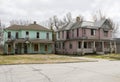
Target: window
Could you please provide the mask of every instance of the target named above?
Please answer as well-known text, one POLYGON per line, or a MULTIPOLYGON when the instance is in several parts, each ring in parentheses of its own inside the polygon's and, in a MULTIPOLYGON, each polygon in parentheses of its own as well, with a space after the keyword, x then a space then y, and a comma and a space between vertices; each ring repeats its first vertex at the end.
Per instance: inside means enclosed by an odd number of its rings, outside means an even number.
POLYGON ((81 46, 81 42, 78 42, 78 47, 80 50, 81 46))
POLYGON ((64 40, 64 31, 62 31, 62 37, 64 40))
POLYGON ((59 41, 59 49, 61 49, 61 43, 59 41))
POLYGON ((91 29, 91 35, 95 35, 96 31, 95 29, 91 29))
POLYGON ((62 44, 64 50, 65 46, 64 41, 62 44))
POLYGON ((8 38, 11 38, 11 32, 8 32, 8 38))
POLYGON ((58 32, 58 38, 60 38, 60 32, 58 32))
POLYGON ((84 48, 87 48, 87 42, 84 42, 84 48))
POLYGON ((38 44, 34 44, 34 51, 38 51, 38 44))
POLYGON ((77 28, 77 38, 79 35, 79 28, 77 28))
POLYGON ((12 47, 9 43, 8 48, 8 52, 11 52, 12 48, 12 47))
POLYGON ((108 36, 108 31, 104 31, 104 36, 108 37, 106 36, 108 36))
POLYGON ((67 35, 66 38, 69 39, 69 31, 67 31, 67 35))
POLYGON ((29 32, 27 30, 26 35, 29 35, 29 32))
POLYGON ((48 51, 48 47, 49 46, 45 45, 45 51, 48 51))
POLYGON ((36 37, 37 38, 39 38, 39 32, 37 32, 36 37))
POLYGON ((16 34, 16 39, 18 39, 18 35, 19 36, 17 31, 16 34))
POLYGON ((46 38, 49 39, 49 33, 47 33, 46 38))
POLYGON ((83 35, 86 35, 86 29, 81 30, 83 31, 83 35))
POLYGON ((74 28, 72 31, 72 37, 74 37, 74 28))
POLYGON ((70 42, 69 47, 71 50, 72 48, 72 44, 70 42))

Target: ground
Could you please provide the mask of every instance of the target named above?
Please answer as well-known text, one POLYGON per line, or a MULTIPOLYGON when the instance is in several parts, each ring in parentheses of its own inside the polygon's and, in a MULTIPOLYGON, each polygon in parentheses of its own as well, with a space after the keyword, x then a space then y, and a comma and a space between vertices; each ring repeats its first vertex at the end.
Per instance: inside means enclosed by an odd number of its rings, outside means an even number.
POLYGON ((39 64, 43 63, 41 64, 46 63, 62 63, 65 62, 63 63, 68 62, 86 62, 90 60, 86 59, 79 59, 78 57, 61 55, 49 54, 30 54, 26 55, 22 54, 24 55, 3 55, 5 56, 1 55, 0 56, 0 64, 34 64, 39 63, 39 64))
POLYGON ((106 61, 100 60, 96 62, 87 62, 75 63, 71 63, 53 64, 33 64, 15 65, 0 65, 0 82, 120 82, 120 61, 106 61))

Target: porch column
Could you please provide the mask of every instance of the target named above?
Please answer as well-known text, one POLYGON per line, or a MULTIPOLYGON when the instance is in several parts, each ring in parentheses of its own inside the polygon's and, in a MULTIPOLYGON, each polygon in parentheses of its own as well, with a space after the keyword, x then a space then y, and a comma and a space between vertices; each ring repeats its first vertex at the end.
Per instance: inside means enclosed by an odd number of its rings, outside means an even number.
POLYGON ((81 50, 81 54, 84 55, 84 40, 82 40, 81 50))
POLYGON ((114 49, 115 53, 117 53, 116 46, 116 41, 114 41, 114 49))
POLYGON ((110 40, 110 53, 112 53, 112 42, 110 40))
POLYGON ((104 54, 104 41, 102 41, 102 51, 104 54))
POLYGON ((94 40, 93 43, 93 50, 96 51, 95 42, 94 40))
MULTIPOLYGON (((32 49, 32 43, 30 43, 30 52, 28 53, 32 53, 33 52, 32 49)), ((39 44, 38 45, 39 47, 39 44)), ((38 51, 39 51, 39 50, 38 49, 38 51)))
POLYGON ((12 49, 13 53, 14 55, 16 51, 16 46, 15 45, 17 44, 13 43, 13 51, 12 49))

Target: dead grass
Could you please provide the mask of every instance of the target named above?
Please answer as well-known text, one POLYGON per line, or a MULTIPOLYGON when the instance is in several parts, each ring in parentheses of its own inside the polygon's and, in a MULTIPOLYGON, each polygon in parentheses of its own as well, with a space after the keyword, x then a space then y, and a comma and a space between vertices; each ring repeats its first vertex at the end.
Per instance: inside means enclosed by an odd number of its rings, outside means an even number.
POLYGON ((115 60, 120 60, 120 54, 107 54, 103 55, 85 55, 85 57, 96 58, 104 59, 115 60))
POLYGON ((31 55, 12 55, 2 56, 1 54, 0 59, 0 64, 33 64, 42 63, 40 64, 44 63, 42 64, 47 63, 54 63, 69 62, 85 62, 89 60, 83 60, 76 57, 65 56, 61 55, 47 54, 41 54, 35 55, 37 54, 33 54, 31 55))

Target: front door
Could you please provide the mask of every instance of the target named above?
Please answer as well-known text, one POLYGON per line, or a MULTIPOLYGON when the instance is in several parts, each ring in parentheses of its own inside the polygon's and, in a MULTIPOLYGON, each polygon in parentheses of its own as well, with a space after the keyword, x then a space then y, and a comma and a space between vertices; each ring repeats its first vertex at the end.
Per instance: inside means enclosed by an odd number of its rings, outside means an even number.
POLYGON ((27 54, 28 53, 28 49, 26 48, 28 48, 26 42, 24 45, 24 53, 27 54))
POLYGON ((102 42, 96 42, 96 51, 101 52, 102 50, 102 42))

